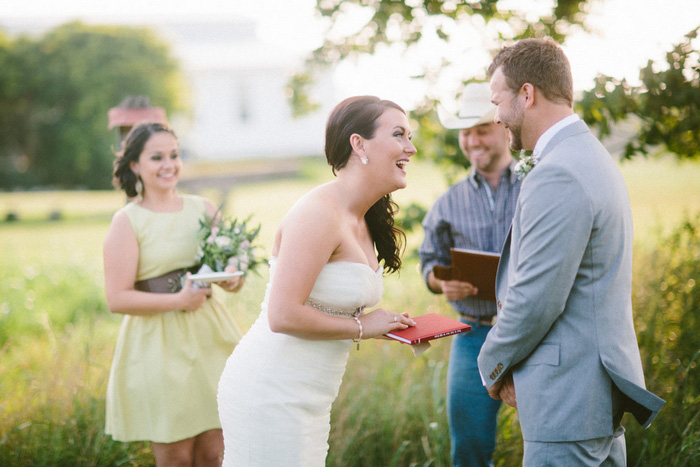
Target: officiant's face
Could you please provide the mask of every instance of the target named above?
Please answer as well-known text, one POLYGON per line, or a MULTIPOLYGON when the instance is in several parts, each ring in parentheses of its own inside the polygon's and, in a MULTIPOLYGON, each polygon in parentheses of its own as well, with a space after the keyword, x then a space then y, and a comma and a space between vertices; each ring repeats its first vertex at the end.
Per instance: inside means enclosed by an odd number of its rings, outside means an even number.
POLYGON ((390 191, 406 187, 406 173, 405 168, 411 158, 417 151, 411 140, 412 135, 408 118, 403 112, 393 108, 387 108, 377 120, 377 124, 374 135, 371 139, 365 141, 366 154, 374 174, 391 184, 390 191))
POLYGON ((495 123, 486 123, 469 128, 461 129, 459 133, 459 145, 465 155, 469 160, 471 164, 478 172, 487 173, 500 169, 502 160, 510 156, 508 148, 509 140, 508 131, 502 126, 495 123))
POLYGON ((169 190, 174 189, 177 183, 182 165, 179 155, 178 144, 176 139, 171 133, 162 131, 153 134, 146 143, 137 163, 132 163, 131 167, 134 172, 140 175, 147 193, 149 189, 151 190, 169 190))

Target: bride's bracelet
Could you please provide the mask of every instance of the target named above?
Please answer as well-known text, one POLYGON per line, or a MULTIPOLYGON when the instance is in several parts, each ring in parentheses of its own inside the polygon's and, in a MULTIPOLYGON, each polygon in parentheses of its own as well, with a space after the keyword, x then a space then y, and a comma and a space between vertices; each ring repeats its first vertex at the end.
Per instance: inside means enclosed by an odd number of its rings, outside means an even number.
POLYGON ((359 330, 359 334, 357 339, 353 339, 353 340, 357 345, 357 350, 359 350, 359 348, 360 342, 363 336, 363 331, 362 324, 358 317, 357 316, 353 316, 353 318, 356 322, 358 326, 359 330))

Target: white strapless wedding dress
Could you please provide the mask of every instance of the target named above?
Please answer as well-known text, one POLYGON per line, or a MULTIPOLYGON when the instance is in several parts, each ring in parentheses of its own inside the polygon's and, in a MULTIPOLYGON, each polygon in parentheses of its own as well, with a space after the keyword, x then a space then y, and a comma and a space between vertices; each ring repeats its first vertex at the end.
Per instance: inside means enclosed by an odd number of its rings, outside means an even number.
MULTIPOLYGON (((225 448, 223 466, 258 466, 323 467, 327 456, 331 406, 337 396, 352 343, 352 340, 309 340, 272 332, 268 325, 267 306, 276 260, 273 256, 270 263, 270 279, 259 317, 237 346, 227 362, 219 383, 218 394, 219 413, 223 429, 225 448)), ((357 309, 376 305, 382 294, 382 268, 374 271, 365 264, 349 262, 333 262, 325 265, 318 276, 307 303, 323 313, 342 316, 349 319, 357 309)))

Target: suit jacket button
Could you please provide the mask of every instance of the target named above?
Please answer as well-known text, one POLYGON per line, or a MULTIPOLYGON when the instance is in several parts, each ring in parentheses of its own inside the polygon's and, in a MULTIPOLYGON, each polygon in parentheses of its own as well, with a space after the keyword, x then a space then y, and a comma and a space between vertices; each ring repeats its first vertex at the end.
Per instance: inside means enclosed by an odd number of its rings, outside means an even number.
POLYGON ((502 305, 500 300, 498 301, 497 302, 497 306, 500 311, 502 309, 502 305))

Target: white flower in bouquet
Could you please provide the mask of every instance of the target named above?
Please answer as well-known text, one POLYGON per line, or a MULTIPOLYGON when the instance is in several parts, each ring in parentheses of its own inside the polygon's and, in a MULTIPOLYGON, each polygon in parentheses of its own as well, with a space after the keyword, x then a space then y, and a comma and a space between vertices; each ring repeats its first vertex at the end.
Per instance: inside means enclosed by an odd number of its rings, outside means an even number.
POLYGON ((233 265, 246 276, 250 270, 255 270, 258 265, 266 263, 266 258, 257 257, 253 243, 260 231, 260 225, 252 229, 248 228, 249 217, 240 223, 238 219, 219 215, 220 210, 212 217, 206 215, 200 221, 200 236, 201 240, 195 260, 202 264, 203 269, 215 272, 222 272, 229 265, 233 265))
POLYGON ((247 252, 243 252, 236 256, 229 259, 228 264, 236 267, 240 271, 245 273, 248 271, 250 264, 250 259, 247 252))
POLYGON ((231 246, 232 242, 231 238, 221 235, 216 237, 214 242, 217 246, 221 248, 225 248, 231 246))

